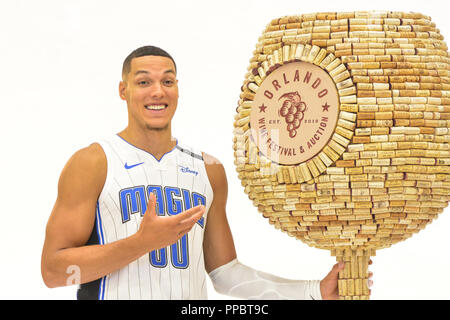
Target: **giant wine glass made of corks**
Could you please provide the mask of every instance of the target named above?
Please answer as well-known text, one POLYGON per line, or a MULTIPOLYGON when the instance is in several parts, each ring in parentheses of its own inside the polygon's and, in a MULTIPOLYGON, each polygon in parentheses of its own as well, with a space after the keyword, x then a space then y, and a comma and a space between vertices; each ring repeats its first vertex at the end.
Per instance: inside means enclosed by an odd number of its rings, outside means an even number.
POLYGON ((235 163, 239 178, 253 203, 268 221, 277 228, 313 247, 329 250, 337 260, 346 262, 344 271, 340 272, 338 286, 341 299, 370 299, 367 284, 369 259, 379 250, 411 237, 440 215, 448 204, 450 192, 450 132, 450 86, 448 49, 443 37, 430 17, 417 13, 389 12, 346 12, 342 13, 318 13, 281 17, 270 22, 259 39, 243 83, 234 124, 234 141, 235 163))

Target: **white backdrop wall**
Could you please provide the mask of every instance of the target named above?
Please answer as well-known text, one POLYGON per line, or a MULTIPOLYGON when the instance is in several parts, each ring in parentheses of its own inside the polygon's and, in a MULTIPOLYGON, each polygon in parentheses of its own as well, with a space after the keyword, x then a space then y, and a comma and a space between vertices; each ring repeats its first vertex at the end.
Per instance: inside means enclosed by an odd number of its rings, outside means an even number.
MULTIPOLYGON (((0 5, 0 137, 1 145, 0 170, 1 174, 0 243, 0 299, 75 299, 75 287, 49 289, 44 285, 40 273, 40 258, 46 223, 56 198, 57 184, 62 167, 73 153, 102 137, 118 132, 126 126, 127 119, 126 104, 117 96, 123 59, 137 47, 150 44, 165 48, 177 61, 180 97, 178 109, 173 122, 173 135, 185 143, 193 145, 217 157, 225 166, 230 190, 227 211, 239 259, 252 267, 284 277, 295 279, 322 279, 335 262, 328 251, 311 248, 274 228, 259 214, 243 191, 233 163, 232 136, 233 118, 245 72, 258 38, 271 19, 287 15, 317 12, 371 10, 409 11, 422 13, 431 16, 448 43, 450 36, 450 22, 442 1, 344 1, 184 1, 180 0, 162 1, 63 1, 1 0, 0 5)), ((450 225, 450 213, 448 207, 437 220, 411 239, 378 252, 370 269, 375 273, 371 299, 449 299, 450 280, 447 275, 450 268, 450 259, 447 248, 450 225)), ((209 299, 230 299, 216 293, 208 281, 209 299)))

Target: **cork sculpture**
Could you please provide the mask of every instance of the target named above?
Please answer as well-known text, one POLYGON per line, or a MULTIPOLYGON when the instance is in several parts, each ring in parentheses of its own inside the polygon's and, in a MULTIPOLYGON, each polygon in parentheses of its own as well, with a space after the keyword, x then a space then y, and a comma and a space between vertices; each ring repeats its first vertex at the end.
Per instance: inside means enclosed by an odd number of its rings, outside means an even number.
POLYGON ((259 39, 243 83, 234 124, 234 149, 236 170, 246 193, 270 224, 312 247, 329 250, 337 260, 346 262, 345 270, 340 272, 338 284, 340 299, 370 299, 367 284, 369 259, 379 250, 411 237, 439 216, 448 204, 450 192, 450 86, 448 49, 443 37, 430 17, 417 13, 389 12, 346 12, 342 13, 316 13, 283 17, 270 22, 259 39))

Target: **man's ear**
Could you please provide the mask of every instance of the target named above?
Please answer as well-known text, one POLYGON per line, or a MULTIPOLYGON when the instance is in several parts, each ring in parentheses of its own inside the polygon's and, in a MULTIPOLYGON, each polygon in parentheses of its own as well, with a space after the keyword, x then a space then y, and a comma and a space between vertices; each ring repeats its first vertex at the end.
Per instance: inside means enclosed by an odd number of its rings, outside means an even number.
POLYGON ((119 86, 119 95, 122 100, 126 100, 126 83, 124 81, 120 81, 119 86))

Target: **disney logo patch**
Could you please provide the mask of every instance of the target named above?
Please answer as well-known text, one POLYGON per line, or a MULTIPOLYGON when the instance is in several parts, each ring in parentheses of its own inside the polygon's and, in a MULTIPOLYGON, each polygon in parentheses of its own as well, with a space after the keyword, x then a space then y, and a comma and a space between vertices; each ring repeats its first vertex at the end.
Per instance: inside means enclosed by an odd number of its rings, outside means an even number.
POLYGON ((188 167, 180 166, 178 167, 180 167, 180 171, 183 173, 187 173, 194 174, 196 176, 198 175, 198 171, 193 170, 188 167))

